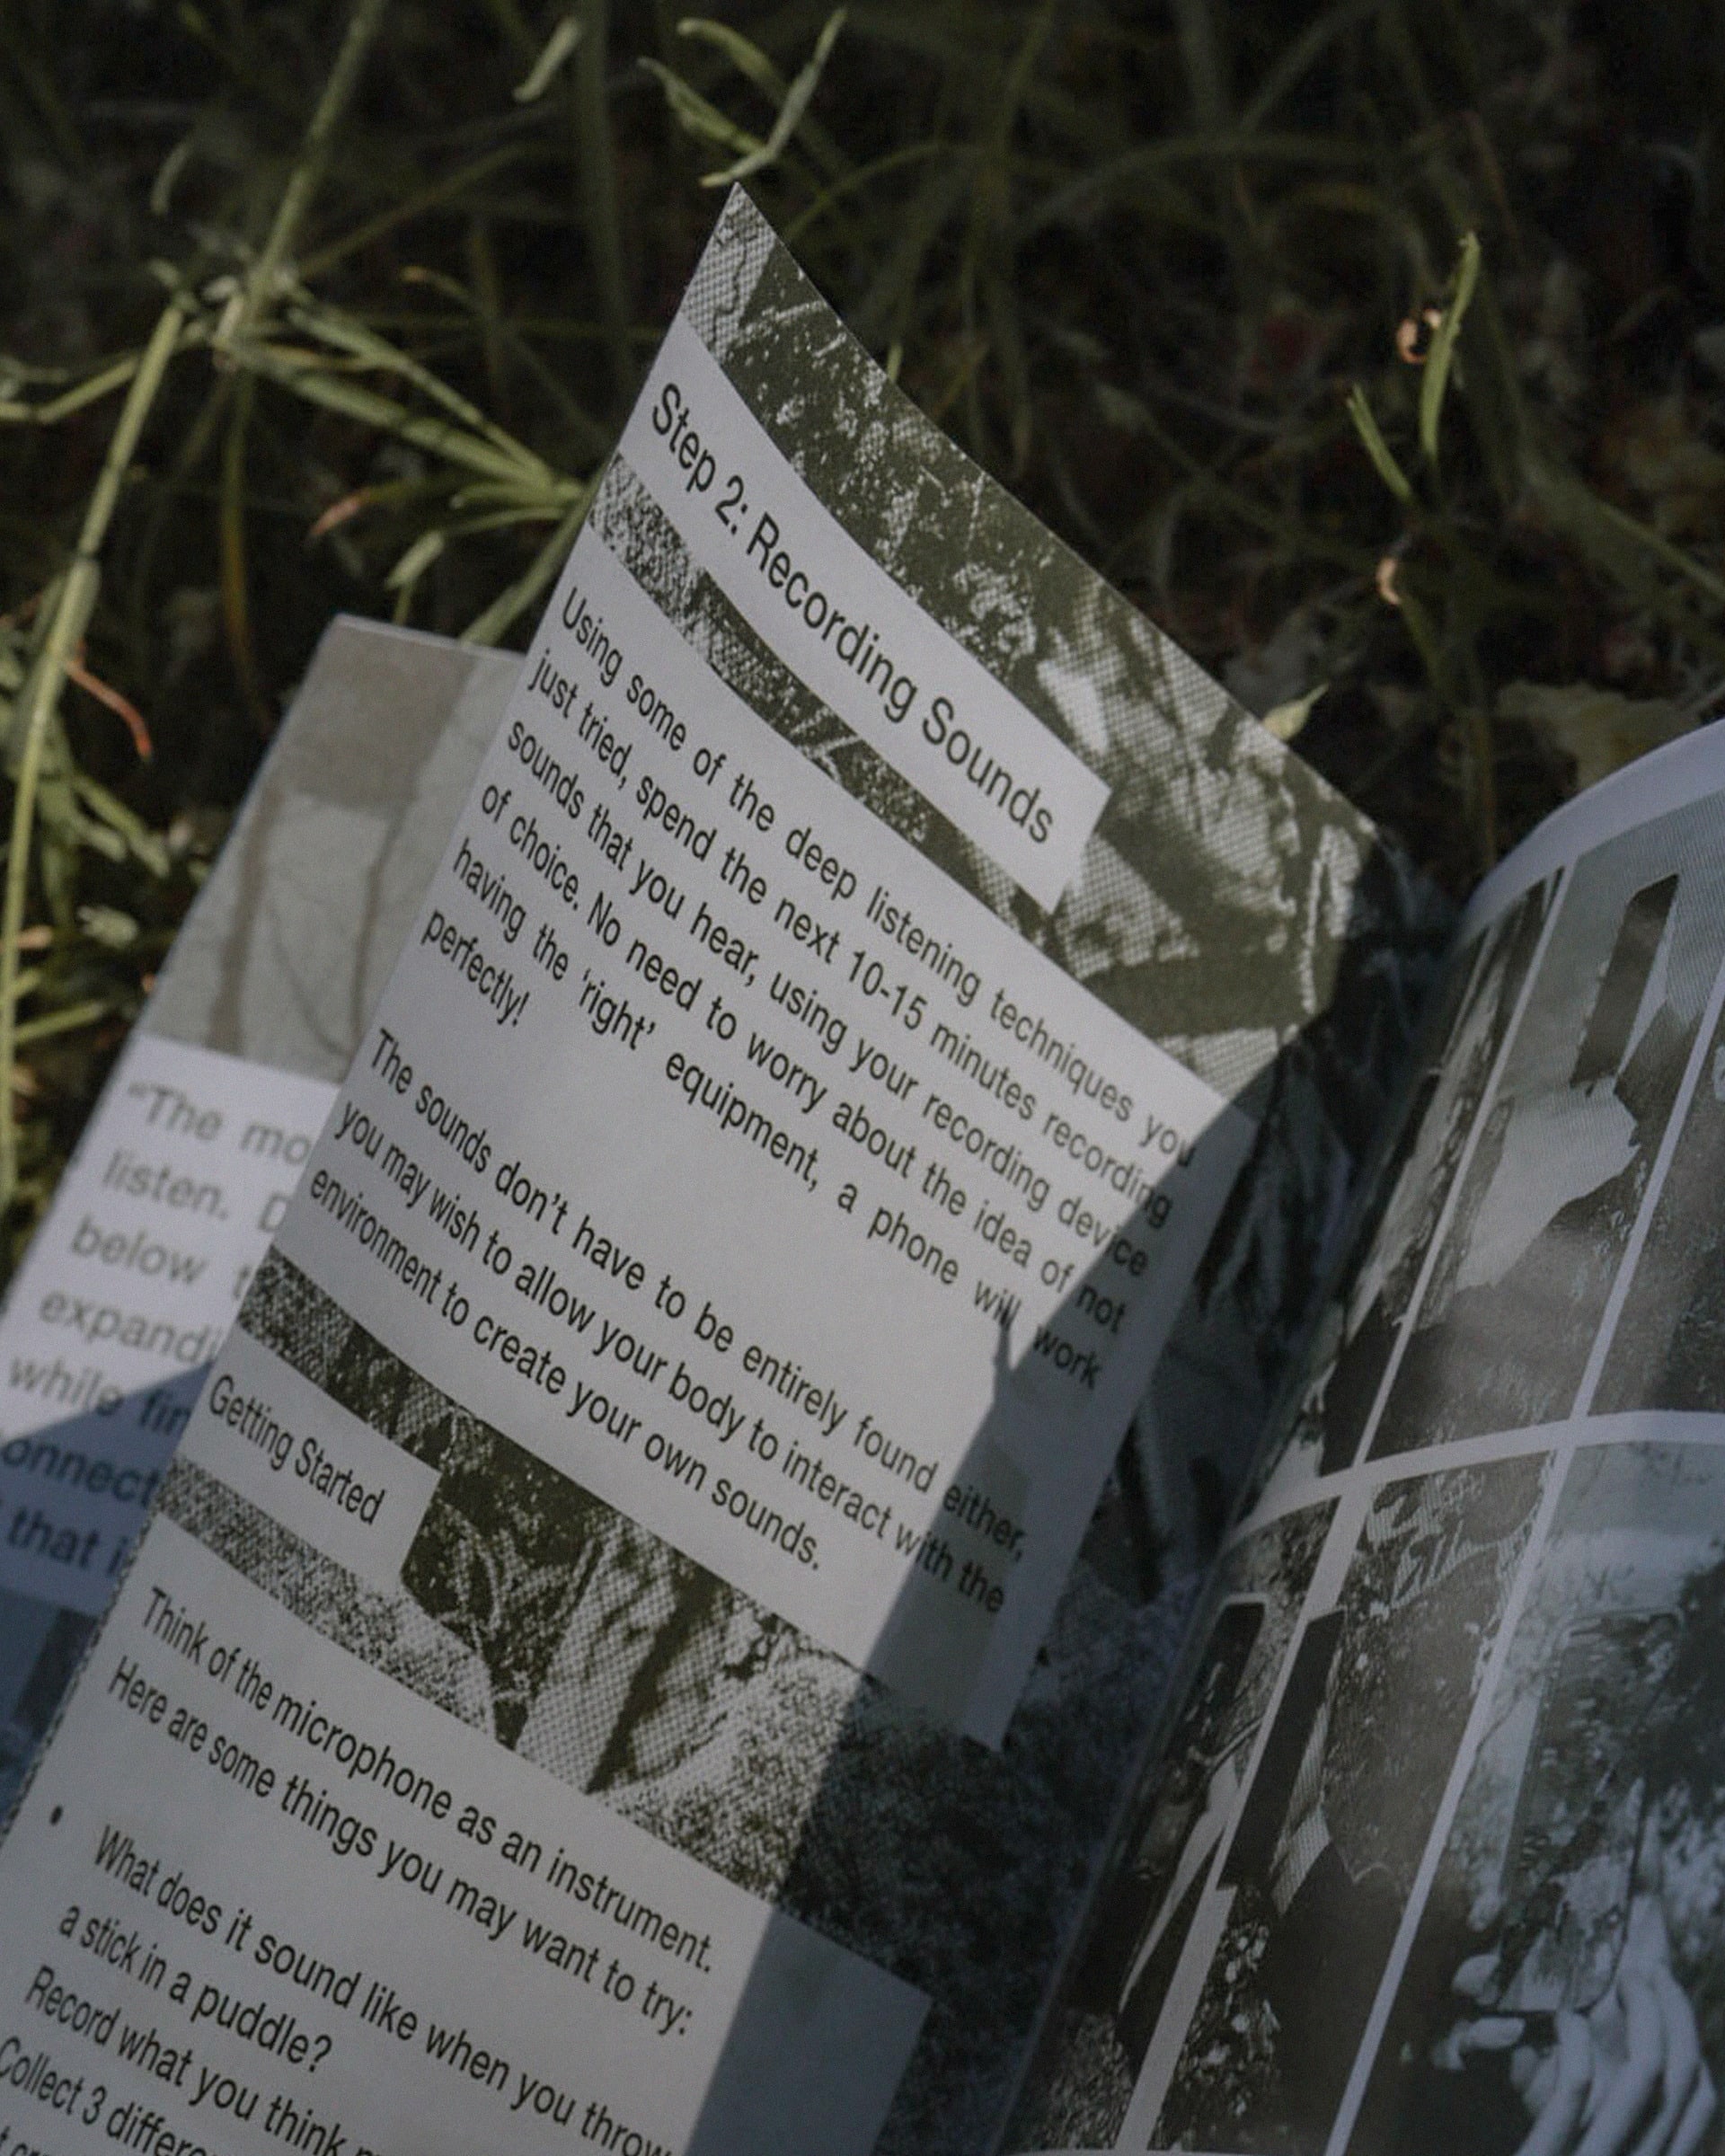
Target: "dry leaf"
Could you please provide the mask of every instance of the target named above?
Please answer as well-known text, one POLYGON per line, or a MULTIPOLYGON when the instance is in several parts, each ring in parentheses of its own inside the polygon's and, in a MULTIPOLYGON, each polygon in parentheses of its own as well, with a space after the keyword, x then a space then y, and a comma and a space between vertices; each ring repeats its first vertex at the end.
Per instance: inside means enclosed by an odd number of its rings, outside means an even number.
POLYGON ((1330 685, 1323 682, 1305 695, 1278 704, 1264 715, 1261 722, 1267 730, 1284 742, 1291 741, 1303 729, 1315 705, 1327 694, 1330 685))
POLYGON ((1499 693, 1497 708, 1499 717, 1526 721, 1575 764, 1577 789, 1580 791, 1692 728, 1690 716, 1665 699, 1634 700, 1588 683, 1555 685, 1517 681, 1506 685, 1499 693))

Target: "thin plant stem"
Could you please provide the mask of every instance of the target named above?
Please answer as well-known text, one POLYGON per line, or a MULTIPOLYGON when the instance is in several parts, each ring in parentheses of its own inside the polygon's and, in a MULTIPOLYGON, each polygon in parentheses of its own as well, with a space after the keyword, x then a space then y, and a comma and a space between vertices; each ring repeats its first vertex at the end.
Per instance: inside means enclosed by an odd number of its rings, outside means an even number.
POLYGON ((267 738, 274 720, 260 683, 251 629, 246 556, 245 499, 247 440, 255 395, 256 377, 249 373, 240 376, 227 418, 218 488, 217 530, 220 598, 230 658, 246 710, 258 733, 267 738))
POLYGON ((25 1021, 15 1028, 14 1039, 21 1046, 89 1025, 111 1013, 117 1008, 111 997, 99 997, 25 1021))
POLYGON ((363 66, 381 28, 389 0, 357 0, 348 29, 305 132, 297 158, 280 198, 268 236, 217 332, 218 341, 227 342, 242 334, 267 305, 324 173, 336 128, 358 85, 363 66))
POLYGON ((630 309, 620 231, 615 152, 607 95, 608 0, 581 0, 577 13, 582 32, 573 57, 574 98, 580 206, 598 295, 615 402, 620 411, 634 387, 635 364, 629 331, 630 309))
POLYGON ((17 1193, 16 1132, 11 1108, 18 1035, 16 990, 36 805, 49 733, 66 677, 66 667, 82 641, 101 587, 100 556, 127 473, 185 325, 188 302, 177 297, 164 310, 134 376, 85 515, 71 563, 60 583, 45 634, 19 700, 15 724, 18 757, 0 933, 0 1215, 9 1209, 17 1193))
POLYGON ((486 646, 495 644, 552 584, 563 563, 583 522, 591 499, 591 491, 584 491, 568 510, 523 576, 488 606, 462 633, 461 642, 486 646))
POLYGON ((430 183, 314 252, 301 261, 300 271, 304 281, 321 276, 349 256, 364 251, 387 234, 510 167, 542 154, 534 143, 516 143, 494 150, 430 183))

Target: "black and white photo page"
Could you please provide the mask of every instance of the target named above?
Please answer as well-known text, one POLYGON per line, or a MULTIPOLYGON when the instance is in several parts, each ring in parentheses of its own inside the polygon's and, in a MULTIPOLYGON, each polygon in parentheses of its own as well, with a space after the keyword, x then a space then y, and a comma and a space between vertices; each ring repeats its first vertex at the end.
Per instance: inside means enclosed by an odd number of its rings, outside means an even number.
POLYGON ((1176 2150, 1242 2156, 1683 2156, 1712 2147, 1725 2037, 1725 738, 1695 734, 1572 802, 1488 879, 1464 918, 1401 1096, 1363 1180, 1336 1276, 1194 1627, 1170 1717, 1138 1777, 1086 1924, 1061 1976, 1004 2145, 1013 2151, 1176 2150))

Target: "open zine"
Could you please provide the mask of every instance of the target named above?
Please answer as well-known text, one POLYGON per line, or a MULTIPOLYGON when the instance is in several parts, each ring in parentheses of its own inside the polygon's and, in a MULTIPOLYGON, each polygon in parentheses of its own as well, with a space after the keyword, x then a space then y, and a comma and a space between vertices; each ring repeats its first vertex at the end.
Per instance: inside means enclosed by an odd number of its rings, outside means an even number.
MULTIPOLYGON (((694 2155, 1040 2150, 1688 2152, 1703 2145, 1725 2047, 1725 1965, 1716 1948, 1725 1805, 1725 1344, 1713 1154, 1725 1144, 1725 754, 1698 736, 1558 815, 1482 888, 1460 927, 1354 812, 943 439, 866 358, 739 192, 730 198, 610 464, 317 1141, 158 1486, 153 1513, 0 1843, 0 2150, 694 2155)), ((192 1247, 145 1165, 96 1199, 61 1296, 119 1305, 132 1249, 192 1247)))

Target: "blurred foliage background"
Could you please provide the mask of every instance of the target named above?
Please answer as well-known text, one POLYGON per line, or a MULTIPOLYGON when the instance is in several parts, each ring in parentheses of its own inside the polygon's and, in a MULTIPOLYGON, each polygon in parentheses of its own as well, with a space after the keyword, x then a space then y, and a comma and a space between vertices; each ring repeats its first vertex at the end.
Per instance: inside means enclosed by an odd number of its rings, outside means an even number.
POLYGON ((625 0, 0 0, 0 694, 8 835, 0 943, 0 1188, 8 1255, 21 1244, 323 626, 341 608, 490 641, 522 641, 731 174, 741 174, 849 323, 926 411, 1458 892, 1564 794, 1725 705, 1725 10, 1717 0, 895 0, 736 2, 712 20, 625 0))

